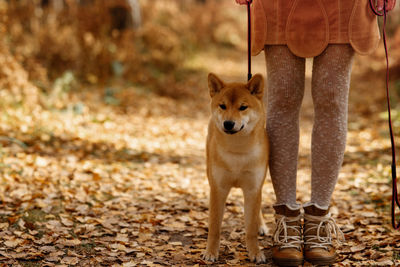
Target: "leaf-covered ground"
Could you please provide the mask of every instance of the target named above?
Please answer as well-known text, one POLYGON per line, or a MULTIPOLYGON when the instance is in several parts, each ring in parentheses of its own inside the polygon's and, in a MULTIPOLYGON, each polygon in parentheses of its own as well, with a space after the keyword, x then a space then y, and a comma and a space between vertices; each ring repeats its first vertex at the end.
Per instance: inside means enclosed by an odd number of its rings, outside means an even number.
MULTIPOLYGON (((72 91, 56 95, 50 105, 32 105, 6 92, 2 92, 2 110, 0 116, 0 263, 4 266, 188 266, 208 264, 199 258, 206 245, 208 206, 208 186, 205 174, 205 157, 204 148, 208 115, 207 89, 204 74, 198 87, 198 99, 176 100, 158 96, 138 87, 110 88, 103 92, 98 90, 72 91)), ((352 86, 348 143, 342 171, 332 202, 332 211, 347 240, 339 248, 338 266, 392 266, 400 264, 400 232, 391 229, 389 220, 390 188, 390 155, 386 124, 380 113, 381 109, 363 100, 360 88, 369 84, 364 78, 369 75, 356 70, 362 63, 356 62, 352 86)), ((219 265, 250 265, 244 243, 243 202, 240 190, 233 190, 228 200, 223 226, 219 265)), ((301 145, 298 188, 298 201, 304 203, 309 199, 310 179, 310 135, 312 124, 312 104, 308 88, 302 112, 301 145)), ((244 79, 245 57, 230 61, 223 55, 206 62, 196 59, 191 63, 197 67, 205 67, 230 79, 244 79)), ((268 176, 263 189, 263 213, 270 230, 270 234, 259 239, 268 259, 266 266, 273 266, 270 255, 274 196, 271 182, 268 176)), ((264 72, 262 55, 255 63, 257 71, 264 72)))

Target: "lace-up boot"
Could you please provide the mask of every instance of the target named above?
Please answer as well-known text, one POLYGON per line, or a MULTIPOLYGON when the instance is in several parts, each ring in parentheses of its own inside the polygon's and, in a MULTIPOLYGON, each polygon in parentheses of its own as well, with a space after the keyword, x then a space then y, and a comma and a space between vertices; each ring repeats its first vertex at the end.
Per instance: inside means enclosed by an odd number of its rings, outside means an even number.
POLYGON ((336 254, 335 249, 332 243, 332 236, 333 234, 339 239, 345 240, 342 232, 329 212, 329 209, 325 210, 319 208, 314 205, 304 206, 304 216, 304 255, 305 259, 315 265, 329 265, 334 263, 336 259, 336 254))
POLYGON ((275 263, 280 266, 298 266, 303 264, 302 234, 302 230, 301 223, 302 215, 299 209, 292 210, 288 206, 284 205, 273 206, 275 210, 276 226, 273 238, 274 244, 272 251, 272 257, 275 263))

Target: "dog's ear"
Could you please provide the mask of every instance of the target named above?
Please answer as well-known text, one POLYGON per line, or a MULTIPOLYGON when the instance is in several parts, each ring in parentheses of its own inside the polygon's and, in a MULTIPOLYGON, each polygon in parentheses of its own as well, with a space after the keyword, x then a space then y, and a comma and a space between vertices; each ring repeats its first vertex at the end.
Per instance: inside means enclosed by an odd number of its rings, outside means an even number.
POLYGON ((218 78, 215 74, 211 73, 209 73, 208 78, 208 83, 210 96, 212 97, 220 91, 224 86, 224 85, 223 81, 218 78))
POLYGON ((264 80, 261 74, 257 74, 253 76, 247 84, 247 87, 251 94, 256 96, 257 98, 262 99, 264 91, 264 80))

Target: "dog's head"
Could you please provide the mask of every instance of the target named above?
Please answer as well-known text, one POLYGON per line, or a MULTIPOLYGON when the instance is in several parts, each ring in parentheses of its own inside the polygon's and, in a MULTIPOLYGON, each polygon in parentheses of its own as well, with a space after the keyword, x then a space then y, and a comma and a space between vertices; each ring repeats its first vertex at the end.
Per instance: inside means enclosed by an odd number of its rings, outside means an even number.
POLYGON ((219 130, 228 134, 235 134, 239 133, 246 134, 251 132, 259 121, 265 119, 263 101, 264 84, 263 77, 259 74, 254 75, 252 79, 246 83, 225 83, 214 74, 210 73, 208 77, 208 83, 210 95, 212 100, 211 103, 212 118, 219 130))

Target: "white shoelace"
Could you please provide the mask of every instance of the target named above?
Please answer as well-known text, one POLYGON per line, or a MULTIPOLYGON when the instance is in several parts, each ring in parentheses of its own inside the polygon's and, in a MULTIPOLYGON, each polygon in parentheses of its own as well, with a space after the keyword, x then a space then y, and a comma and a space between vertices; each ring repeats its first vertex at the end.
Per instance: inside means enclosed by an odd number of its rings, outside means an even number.
POLYGON ((340 228, 337 225, 334 219, 332 218, 330 213, 326 214, 328 215, 322 216, 314 216, 306 214, 304 216, 306 225, 304 235, 304 244, 313 248, 320 248, 329 249, 328 246, 332 246, 332 233, 337 237, 337 242, 341 245, 341 240, 345 240, 344 235, 340 228), (316 230, 316 235, 312 234, 307 234, 308 232, 316 230), (321 231, 325 232, 326 236, 321 236, 321 231))
POLYGON ((277 215, 278 217, 277 223, 274 235, 274 243, 282 248, 295 248, 301 250, 301 246, 303 242, 301 238, 301 224, 293 225, 288 225, 287 223, 295 222, 299 222, 301 219, 301 215, 296 217, 288 217, 280 215, 277 215), (293 230, 297 235, 288 235, 288 229, 293 230))

